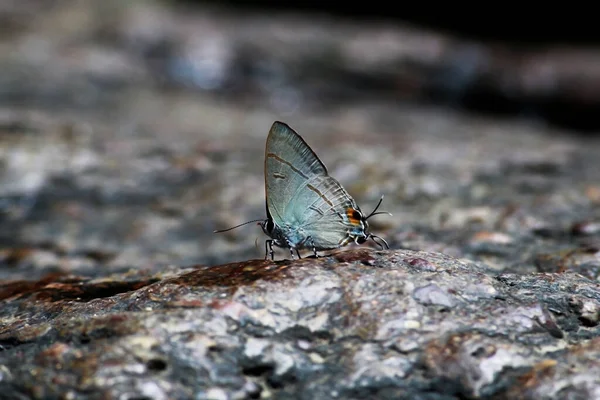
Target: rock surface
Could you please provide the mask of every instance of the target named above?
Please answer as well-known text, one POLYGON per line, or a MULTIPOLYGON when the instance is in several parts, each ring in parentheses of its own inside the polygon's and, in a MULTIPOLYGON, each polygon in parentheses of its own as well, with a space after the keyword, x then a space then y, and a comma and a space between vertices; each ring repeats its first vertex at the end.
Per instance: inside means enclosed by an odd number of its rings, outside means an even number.
MULTIPOLYGON (((3 29, 11 32, 1 39, 0 114, 0 399, 414 399, 517 398, 521 399, 600 398, 600 139, 550 127, 537 120, 478 117, 440 108, 394 101, 364 88, 355 74, 337 74, 351 67, 390 80, 391 55, 407 60, 439 60, 442 47, 452 54, 452 41, 407 30, 304 19, 169 8, 161 3, 83 0, 50 3, 31 0, 0 10, 3 29), (289 253, 277 250, 276 261, 262 261, 264 234, 253 225, 216 235, 212 231, 264 216, 263 155, 267 131, 274 119, 294 126, 366 212, 385 194, 382 208, 394 214, 370 219, 373 232, 390 242, 391 251, 352 246, 317 259, 285 260, 289 253)), ((393 89, 419 99, 406 85, 412 74, 393 89)))
POLYGON ((442 399, 490 397, 559 398, 575 395, 592 399, 600 395, 600 294, 597 283, 576 274, 490 274, 484 266, 436 253, 355 249, 320 258, 289 261, 249 261, 210 267, 196 267, 173 275, 163 274, 140 279, 135 273, 91 279, 71 275, 49 281, 16 283, 2 287, 1 382, 2 392, 42 398, 79 398, 198 398, 202 399, 291 398, 419 398, 442 399))

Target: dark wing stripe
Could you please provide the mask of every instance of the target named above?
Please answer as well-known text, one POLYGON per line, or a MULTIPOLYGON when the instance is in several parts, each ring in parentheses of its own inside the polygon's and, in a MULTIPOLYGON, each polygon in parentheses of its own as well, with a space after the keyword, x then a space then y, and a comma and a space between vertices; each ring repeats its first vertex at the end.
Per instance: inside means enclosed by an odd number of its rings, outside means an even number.
POLYGON ((333 205, 318 189, 313 186, 309 184, 307 184, 307 188, 313 191, 319 195, 323 200, 324 201, 332 207, 333 207, 333 205))
POLYGON ((291 169, 303 177, 303 178, 308 179, 308 176, 307 176, 289 162, 281 158, 273 153, 269 153, 268 152, 267 157, 276 159, 278 161, 289 166, 291 169))
MULTIPOLYGON (((348 225, 353 226, 355 226, 351 224, 347 224, 347 216, 345 219, 343 214, 338 212, 332 211, 334 212, 325 213, 320 215, 304 225, 305 227, 312 226, 316 224, 319 224, 321 219, 328 216, 333 215, 334 215, 338 218, 341 223, 347 226, 348 225)), ((343 207, 347 205, 343 204, 343 203, 333 204, 332 209, 339 207, 343 207)))
POLYGON ((322 216, 325 214, 319 209, 313 206, 311 206, 308 208, 314 211, 322 216))
MULTIPOLYGON (((331 185, 333 186, 326 187, 326 192, 322 193, 315 189, 321 198, 325 200, 330 207, 331 208, 337 207, 339 205, 353 205, 350 197, 344 189, 340 186, 336 185, 331 185), (327 196, 335 200, 342 200, 335 205, 327 199, 327 196)), ((318 200, 317 198, 309 207, 314 207, 318 200)))

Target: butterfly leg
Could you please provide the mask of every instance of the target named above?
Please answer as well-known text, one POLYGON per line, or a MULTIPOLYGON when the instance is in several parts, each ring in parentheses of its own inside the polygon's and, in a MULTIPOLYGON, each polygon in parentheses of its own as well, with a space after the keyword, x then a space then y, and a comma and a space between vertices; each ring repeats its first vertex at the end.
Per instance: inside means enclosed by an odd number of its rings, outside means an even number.
POLYGON ((310 241, 312 248, 313 253, 316 259, 317 258, 319 257, 317 253, 316 247, 314 243, 314 241, 310 235, 307 239, 307 241, 310 241))
POLYGON ((295 249, 296 251, 297 256, 298 254, 298 259, 302 258, 301 257, 297 248, 293 246, 291 242, 289 241, 287 241, 288 248, 289 248, 292 260, 295 259, 294 252, 295 249))
POLYGON ((273 240, 270 239, 265 241, 265 260, 268 260, 268 256, 270 255, 272 260, 274 260, 274 256, 273 243, 272 245, 273 240))

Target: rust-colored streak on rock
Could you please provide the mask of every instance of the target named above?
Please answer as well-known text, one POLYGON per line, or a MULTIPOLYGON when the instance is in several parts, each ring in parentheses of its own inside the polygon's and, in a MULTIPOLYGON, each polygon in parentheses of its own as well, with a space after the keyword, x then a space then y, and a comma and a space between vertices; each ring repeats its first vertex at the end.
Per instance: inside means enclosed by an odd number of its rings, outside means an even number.
POLYGON ((524 374, 519 377, 518 378, 519 385, 515 385, 517 386, 513 389, 522 388, 530 389, 538 386, 541 381, 554 376, 555 370, 556 372, 557 361, 552 359, 545 359, 533 365, 531 369, 524 374))
MULTIPOLYGON (((65 279, 65 273, 52 273, 37 281, 27 281, 23 280, 15 281, 5 281, 0 283, 0 301, 17 295, 25 295, 33 293, 53 282, 69 282, 74 280, 65 279)), ((78 282, 81 280, 76 280, 74 281, 78 282)))
POLYGON ((550 273, 563 273, 571 271, 578 271, 580 265, 585 263, 586 259, 595 259, 595 255, 598 250, 591 242, 582 248, 558 251, 558 252, 546 254, 547 253, 538 254, 534 260, 535 265, 538 271, 550 273))
POLYGON ((337 261, 341 263, 352 263, 359 262, 365 265, 374 265, 376 259, 373 255, 373 250, 361 248, 359 249, 352 249, 340 251, 331 255, 337 261))
POLYGON ((406 258, 404 261, 412 267, 418 270, 423 271, 431 272, 436 271, 437 268, 435 264, 434 264, 428 260, 421 258, 417 257, 415 258, 406 258))
POLYGON ((167 307, 182 308, 199 308, 205 305, 206 304, 202 301, 198 300, 177 300, 165 303, 167 307))
POLYGON ((138 320, 133 314, 124 313, 122 314, 113 314, 89 318, 83 316, 79 316, 75 319, 66 321, 62 319, 58 320, 53 323, 57 335, 60 340, 73 343, 85 344, 95 340, 125 336, 134 333, 139 329, 138 320))
POLYGON ((172 279, 164 281, 165 284, 175 284, 193 287, 194 286, 211 287, 215 286, 232 287, 249 285, 258 280, 276 280, 284 278, 286 275, 281 273, 291 265, 287 263, 283 264, 264 261, 253 260, 245 262, 227 264, 210 267, 204 267, 172 279))
POLYGON ((149 279, 147 280, 118 282, 120 281, 113 281, 94 283, 82 283, 73 285, 65 284, 51 284, 41 289, 37 295, 38 299, 53 301, 64 300, 73 300, 85 302, 89 301, 93 299, 109 297, 113 296, 117 294, 136 290, 143 287, 158 281, 158 279, 149 279))
POLYGON ((10 347, 33 341, 40 337, 44 336, 51 328, 49 324, 40 323, 29 326, 23 326, 23 324, 17 323, 15 324, 6 324, 0 328, 0 349, 3 347, 10 347))
POLYGON ((85 278, 72 278, 62 279, 63 276, 59 274, 51 274, 38 281, 20 281, 6 282, 0 285, 0 301, 15 296, 24 297, 32 295, 38 300, 50 301, 71 300, 86 302, 98 298, 109 297, 120 293, 132 291, 156 282, 158 279, 148 279, 136 281, 108 281, 87 283, 85 278))
POLYGON ((455 334, 448 337, 444 340, 437 340, 428 344, 424 356, 425 365, 430 369, 436 371, 440 370, 453 371, 453 369, 449 366, 457 366, 459 356, 458 354, 463 343, 470 338, 472 334, 465 333, 461 334, 455 334))
POLYGON ((597 363, 600 363, 600 337, 596 337, 586 342, 573 345, 569 349, 569 355, 574 356, 582 356, 593 360, 597 363))
POLYGON ((52 365, 53 363, 62 362, 66 354, 68 354, 71 349, 69 345, 65 343, 59 342, 53 344, 49 347, 39 353, 37 356, 38 361, 42 364, 52 365))

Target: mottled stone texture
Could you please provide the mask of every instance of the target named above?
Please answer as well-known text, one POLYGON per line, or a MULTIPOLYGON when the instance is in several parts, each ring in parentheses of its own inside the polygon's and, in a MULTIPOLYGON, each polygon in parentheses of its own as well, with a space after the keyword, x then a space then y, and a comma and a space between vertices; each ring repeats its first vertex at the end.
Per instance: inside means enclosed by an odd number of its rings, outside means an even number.
POLYGON ((107 0, 26 1, 0 2, 0 399, 117 399, 121 400, 204 399, 417 399, 599 399, 600 391, 600 139, 554 128, 535 118, 535 106, 521 119, 468 115, 454 110, 409 102, 427 97, 429 85, 440 85, 449 99, 460 99, 469 82, 527 98, 558 94, 593 103, 599 97, 597 58, 563 48, 513 59, 523 48, 505 52, 501 46, 466 43, 434 33, 379 22, 361 23, 307 15, 238 14, 234 11, 175 8, 171 2, 107 0), (213 231, 265 216, 263 162, 266 134, 274 120, 283 120, 299 132, 366 213, 385 195, 381 210, 393 212, 370 219, 371 232, 388 240, 391 250, 381 252, 371 242, 300 260, 287 260, 289 252, 277 249, 275 261, 263 261, 265 235, 253 224, 215 235, 213 231))
POLYGON ((3 393, 40 398, 191 398, 343 398, 413 398, 440 399, 492 397, 563 398, 568 393, 596 399, 600 387, 599 290, 596 282, 575 274, 492 275, 481 265, 436 253, 355 249, 320 258, 291 261, 250 261, 218 266, 192 268, 171 277, 154 276, 142 280, 119 274, 93 280, 75 276, 2 287, 1 382, 3 393))

